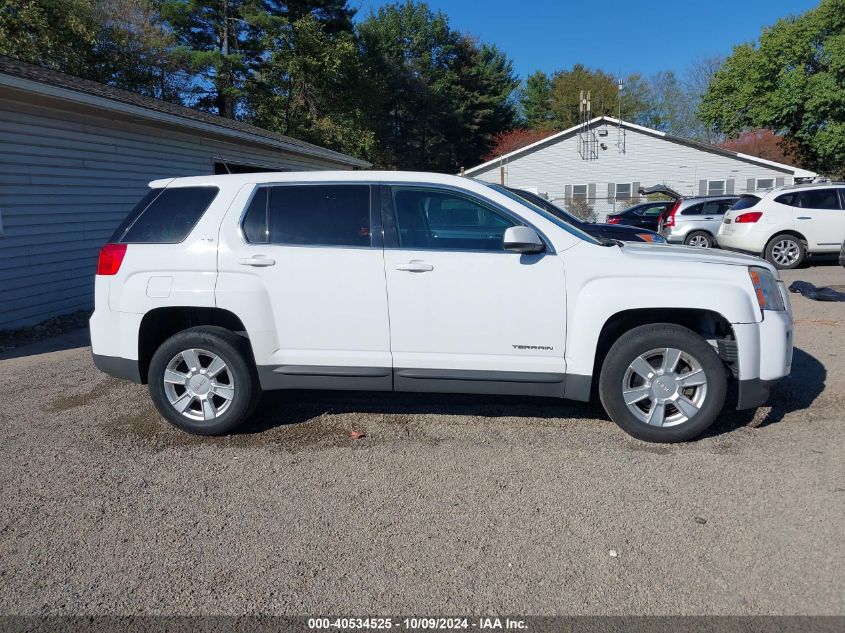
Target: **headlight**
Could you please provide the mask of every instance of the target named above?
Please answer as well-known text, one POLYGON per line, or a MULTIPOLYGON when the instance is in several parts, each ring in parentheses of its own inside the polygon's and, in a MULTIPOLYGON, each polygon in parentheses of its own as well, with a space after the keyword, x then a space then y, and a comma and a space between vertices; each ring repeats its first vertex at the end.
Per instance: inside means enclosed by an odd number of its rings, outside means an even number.
POLYGON ((772 275, 770 271, 761 267, 749 267, 748 271, 753 285, 758 302, 761 310, 782 311, 785 309, 783 298, 778 287, 777 279, 772 275))
POLYGON ((644 241, 649 243, 660 244, 665 244, 667 243, 666 239, 662 236, 657 234, 649 233, 639 233, 635 235, 644 241))

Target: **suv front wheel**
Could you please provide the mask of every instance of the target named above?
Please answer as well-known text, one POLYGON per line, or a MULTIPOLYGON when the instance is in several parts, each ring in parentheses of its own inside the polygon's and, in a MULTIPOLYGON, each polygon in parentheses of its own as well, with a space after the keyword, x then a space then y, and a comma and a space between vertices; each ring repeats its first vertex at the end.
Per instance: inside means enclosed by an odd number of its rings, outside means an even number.
POLYGON ((637 327, 625 333, 613 344, 604 361, 599 378, 599 395, 604 408, 616 424, 629 434, 639 439, 654 442, 682 442, 700 435, 715 421, 724 406, 726 395, 726 370, 718 355, 705 339, 687 328, 672 324, 654 324, 637 327))
POLYGON ((199 435, 218 435, 228 433, 246 419, 255 407, 260 396, 260 386, 244 339, 223 328, 207 326, 187 329, 170 337, 160 346, 151 359, 148 375, 149 391, 159 412, 170 422, 182 430, 199 435))

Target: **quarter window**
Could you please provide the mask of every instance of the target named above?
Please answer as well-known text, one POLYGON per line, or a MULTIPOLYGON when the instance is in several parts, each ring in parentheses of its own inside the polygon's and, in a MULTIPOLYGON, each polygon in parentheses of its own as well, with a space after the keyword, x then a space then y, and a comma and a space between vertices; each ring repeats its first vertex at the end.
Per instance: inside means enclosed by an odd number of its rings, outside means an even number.
POLYGON ((409 187, 392 187, 392 195, 400 247, 415 249, 501 251, 504 230, 516 223, 474 199, 453 192, 409 187))
POLYGON ((215 198, 219 190, 215 187, 173 187, 152 190, 140 201, 119 226, 111 238, 110 242, 172 244, 182 242, 189 234, 215 198))
POLYGON ((709 180, 708 183, 708 195, 725 195, 725 180, 709 180))
POLYGON ((286 245, 352 247, 371 246, 370 194, 369 185, 280 185, 258 188, 244 217, 242 226, 244 237, 250 243, 269 243, 286 245))

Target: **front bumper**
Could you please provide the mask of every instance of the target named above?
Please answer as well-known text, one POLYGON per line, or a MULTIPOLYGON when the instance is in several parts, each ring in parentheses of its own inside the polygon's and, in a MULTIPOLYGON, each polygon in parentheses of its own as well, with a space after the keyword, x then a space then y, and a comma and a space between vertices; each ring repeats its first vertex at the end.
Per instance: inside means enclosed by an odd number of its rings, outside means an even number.
POLYGON ((738 359, 739 398, 737 408, 751 408, 762 405, 768 397, 770 389, 776 382, 790 373, 793 353, 793 327, 791 314, 788 309, 781 312, 766 311, 762 322, 733 324, 733 328, 737 343, 738 359))
POLYGON ((756 408, 764 404, 768 400, 771 389, 780 379, 766 381, 756 378, 757 379, 742 380, 738 381, 738 391, 737 410, 756 408))

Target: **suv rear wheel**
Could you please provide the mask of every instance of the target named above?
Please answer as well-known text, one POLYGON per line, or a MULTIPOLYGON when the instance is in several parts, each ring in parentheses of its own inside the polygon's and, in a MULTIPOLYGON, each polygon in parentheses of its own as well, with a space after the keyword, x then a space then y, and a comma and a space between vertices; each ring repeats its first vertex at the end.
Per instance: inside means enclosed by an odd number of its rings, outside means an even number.
POLYGON ((260 388, 256 372, 243 339, 222 327, 194 327, 173 335, 160 346, 151 359, 148 376, 149 390, 159 412, 170 422, 182 430, 199 435, 216 435, 228 433, 246 419, 255 407, 260 396, 260 388))
POLYGON ((714 422, 724 406, 726 395, 726 371, 717 353, 702 337, 687 328, 672 324, 654 324, 634 328, 620 337, 609 350, 602 367, 599 382, 599 393, 602 404, 609 415, 624 431, 639 439, 654 442, 682 442, 698 436, 714 422))
POLYGON ((710 248, 714 247, 715 243, 712 236, 706 232, 702 231, 692 231, 686 238, 684 243, 690 246, 702 248, 710 248))
POLYGON ((765 259, 774 265, 779 269, 792 269, 798 267, 804 260, 806 256, 806 247, 801 239, 792 235, 786 234, 780 234, 772 238, 767 245, 764 253, 765 259))

